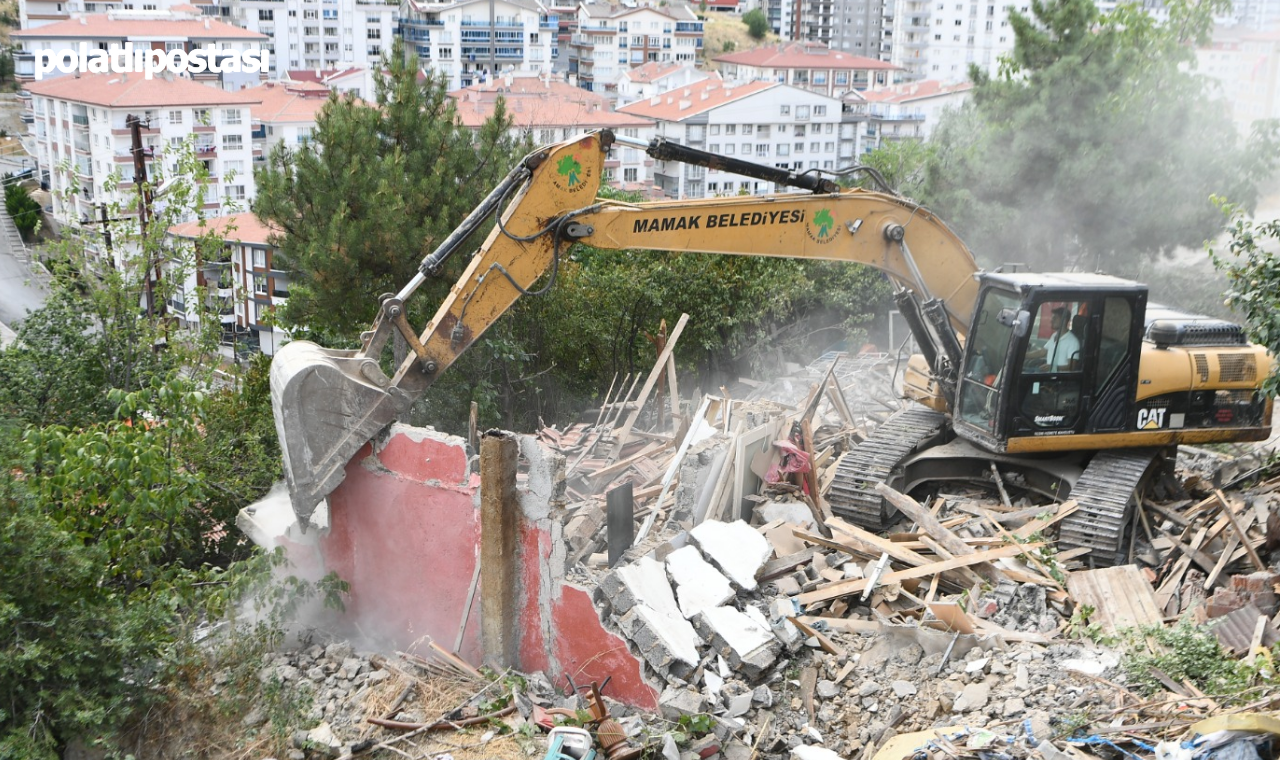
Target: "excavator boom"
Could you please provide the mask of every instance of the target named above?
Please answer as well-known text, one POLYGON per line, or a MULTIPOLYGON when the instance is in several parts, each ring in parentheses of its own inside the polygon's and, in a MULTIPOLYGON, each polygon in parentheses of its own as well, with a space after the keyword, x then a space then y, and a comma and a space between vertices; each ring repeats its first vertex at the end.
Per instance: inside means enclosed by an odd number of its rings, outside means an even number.
POLYGON ((317 505, 342 481, 347 463, 368 440, 406 411, 455 360, 548 271, 551 286, 568 246, 578 241, 601 248, 707 252, 737 255, 808 258, 866 264, 885 272, 901 293, 909 292, 935 307, 933 333, 949 332, 951 344, 967 330, 978 292, 975 259, 957 236, 927 210, 892 194, 857 190, 839 191, 826 179, 727 159, 658 140, 645 148, 660 160, 676 160, 718 167, 815 192, 811 195, 788 194, 631 204, 596 200, 613 134, 603 129, 543 148, 529 155, 422 265, 420 274, 394 297, 384 301, 378 319, 358 351, 333 351, 302 340, 289 343, 278 352, 270 370, 273 404, 293 506, 304 526, 317 505), (459 245, 494 213, 500 219, 422 333, 414 331, 405 320, 404 303, 426 276, 434 274, 459 245), (389 378, 378 364, 388 337, 398 332, 413 350, 389 378))

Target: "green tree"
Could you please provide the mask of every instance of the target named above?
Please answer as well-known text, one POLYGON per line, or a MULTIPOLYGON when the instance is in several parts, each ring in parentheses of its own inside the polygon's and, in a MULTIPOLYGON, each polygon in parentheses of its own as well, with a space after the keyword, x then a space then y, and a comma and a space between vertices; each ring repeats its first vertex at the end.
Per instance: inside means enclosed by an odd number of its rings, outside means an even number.
MULTIPOLYGON (((510 119, 502 102, 476 136, 461 124, 443 78, 434 74, 421 75, 415 56, 406 56, 398 40, 385 64, 388 75, 378 80, 376 103, 366 103, 349 96, 333 96, 318 117, 311 143, 292 151, 279 145, 260 174, 254 212, 283 231, 279 241, 285 263, 293 273, 289 300, 280 318, 287 324, 302 325, 334 341, 351 340, 371 323, 378 308, 380 294, 397 291, 411 279, 423 257, 434 249, 509 170, 521 148, 510 135, 510 119)), ((427 286, 410 305, 415 325, 425 321, 462 265, 455 261, 445 276, 427 286)))
MULTIPOLYGON (((917 199, 922 197, 929 163, 935 154, 935 144, 920 140, 908 139, 886 141, 880 147, 861 157, 861 163, 877 171, 892 191, 908 198, 917 199)), ((884 189, 864 172, 853 176, 855 186, 873 190, 884 189)))
POLYGON ((1167 5, 1169 22, 1158 23, 1138 5, 1123 5, 1101 16, 1092 0, 1033 0, 1031 16, 1010 13, 1016 44, 997 77, 972 68, 973 96, 968 106, 944 119, 934 137, 938 151, 928 166, 927 199, 990 264, 1020 260, 1043 270, 1113 268, 1130 257, 1154 256, 1182 245, 1197 246, 1221 224, 1208 196, 1225 193, 1251 207, 1257 181, 1270 173, 1276 162, 1275 124, 1267 124, 1244 141, 1238 138, 1227 107, 1211 95, 1205 79, 1194 73, 1194 45, 1207 39, 1214 13, 1225 7, 1225 0, 1175 0, 1167 5))
MULTIPOLYGON (((40 224, 42 217, 42 210, 38 202, 32 197, 27 189, 15 181, 11 180, 5 186, 5 201, 6 209, 20 233, 25 237, 30 237, 40 224)), ((6 175, 7 179, 13 175, 6 175)))
MULTIPOLYGON (((1226 303, 1244 316, 1252 340, 1268 348, 1274 356, 1280 355, 1280 220, 1256 221, 1249 219, 1239 207, 1223 203, 1230 222, 1228 243, 1225 251, 1210 251, 1215 266, 1227 275, 1231 287, 1226 294, 1226 303)), ((1273 396, 1280 392, 1280 365, 1275 365, 1264 385, 1264 391, 1273 396)))
POLYGON ((742 20, 747 26, 749 35, 756 40, 764 40, 770 30, 768 19, 763 10, 759 8, 754 8, 743 15, 742 20))

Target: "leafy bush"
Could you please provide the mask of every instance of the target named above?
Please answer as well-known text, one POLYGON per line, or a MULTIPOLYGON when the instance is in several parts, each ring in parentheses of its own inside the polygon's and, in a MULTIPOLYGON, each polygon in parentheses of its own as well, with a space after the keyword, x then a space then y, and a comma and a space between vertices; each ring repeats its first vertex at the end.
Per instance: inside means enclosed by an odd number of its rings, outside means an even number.
POLYGON ((14 182, 5 186, 5 206, 16 227, 24 237, 30 236, 37 228, 41 221, 42 208, 25 187, 14 182))
POLYGON ((755 8, 743 15, 743 22, 748 26, 748 32, 753 39, 760 40, 764 40, 770 29, 768 20, 763 10, 759 8, 755 8))

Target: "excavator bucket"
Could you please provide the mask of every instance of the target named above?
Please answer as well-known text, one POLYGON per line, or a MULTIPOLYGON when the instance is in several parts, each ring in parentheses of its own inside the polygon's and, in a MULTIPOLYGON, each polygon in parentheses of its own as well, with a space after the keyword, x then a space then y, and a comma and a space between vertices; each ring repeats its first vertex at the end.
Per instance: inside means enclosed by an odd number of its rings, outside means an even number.
POLYGON ((304 529, 318 504, 344 480, 346 465, 361 447, 409 406, 409 400, 401 390, 391 387, 374 359, 356 356, 356 352, 326 349, 307 341, 294 341, 282 347, 273 358, 270 373, 270 384, 276 427, 283 455, 284 468, 294 511, 304 529))

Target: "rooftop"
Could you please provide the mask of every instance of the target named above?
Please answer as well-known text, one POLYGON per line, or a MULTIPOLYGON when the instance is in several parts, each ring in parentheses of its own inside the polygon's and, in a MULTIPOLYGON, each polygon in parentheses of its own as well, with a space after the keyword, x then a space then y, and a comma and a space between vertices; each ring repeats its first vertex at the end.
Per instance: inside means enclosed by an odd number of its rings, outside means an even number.
POLYGON ((453 91, 449 94, 455 101, 458 114, 465 127, 477 128, 493 115, 499 95, 504 99, 507 112, 514 126, 527 129, 542 128, 642 127, 651 125, 650 120, 610 110, 605 97, 568 84, 559 80, 528 77, 499 78, 494 81, 453 91))
POLYGON ((786 69, 794 68, 803 69, 891 70, 901 70, 898 66, 883 61, 831 50, 820 43, 793 42, 773 45, 716 56, 715 61, 763 68, 786 69))
POLYGON ((635 83, 653 82, 678 71, 682 68, 682 64, 673 62, 647 62, 640 66, 625 71, 620 75, 635 83))
POLYGON ((31 94, 111 108, 154 108, 209 105, 249 105, 257 101, 254 97, 241 92, 232 93, 182 77, 145 79, 141 74, 84 74, 76 76, 70 75, 28 83, 26 88, 31 94))
POLYGON ((279 230, 262 221, 251 212, 235 214, 188 222, 172 226, 168 231, 170 235, 187 238, 197 238, 211 233, 224 240, 246 244, 269 245, 269 241, 272 236, 281 234, 279 230))
POLYGON ((13 31, 12 36, 19 39, 139 38, 143 37, 165 39, 267 40, 268 36, 206 17, 194 18, 184 14, 153 13, 141 18, 112 14, 86 14, 32 29, 13 31))
POLYGON ((620 107, 620 112, 662 121, 680 121, 713 109, 772 88, 784 86, 778 83, 760 81, 741 84, 726 84, 716 75, 707 79, 687 85, 656 96, 620 107))
POLYGON ((255 122, 277 123, 282 122, 313 122, 320 111, 328 101, 331 91, 323 85, 310 82, 268 82, 251 88, 247 88, 236 94, 260 101, 250 107, 252 117, 255 122))
POLYGON ((924 80, 922 81, 892 86, 881 89, 863 91, 859 94, 862 100, 873 103, 906 103, 914 101, 966 92, 973 88, 973 83, 965 82, 953 84, 944 84, 938 80, 924 80))

